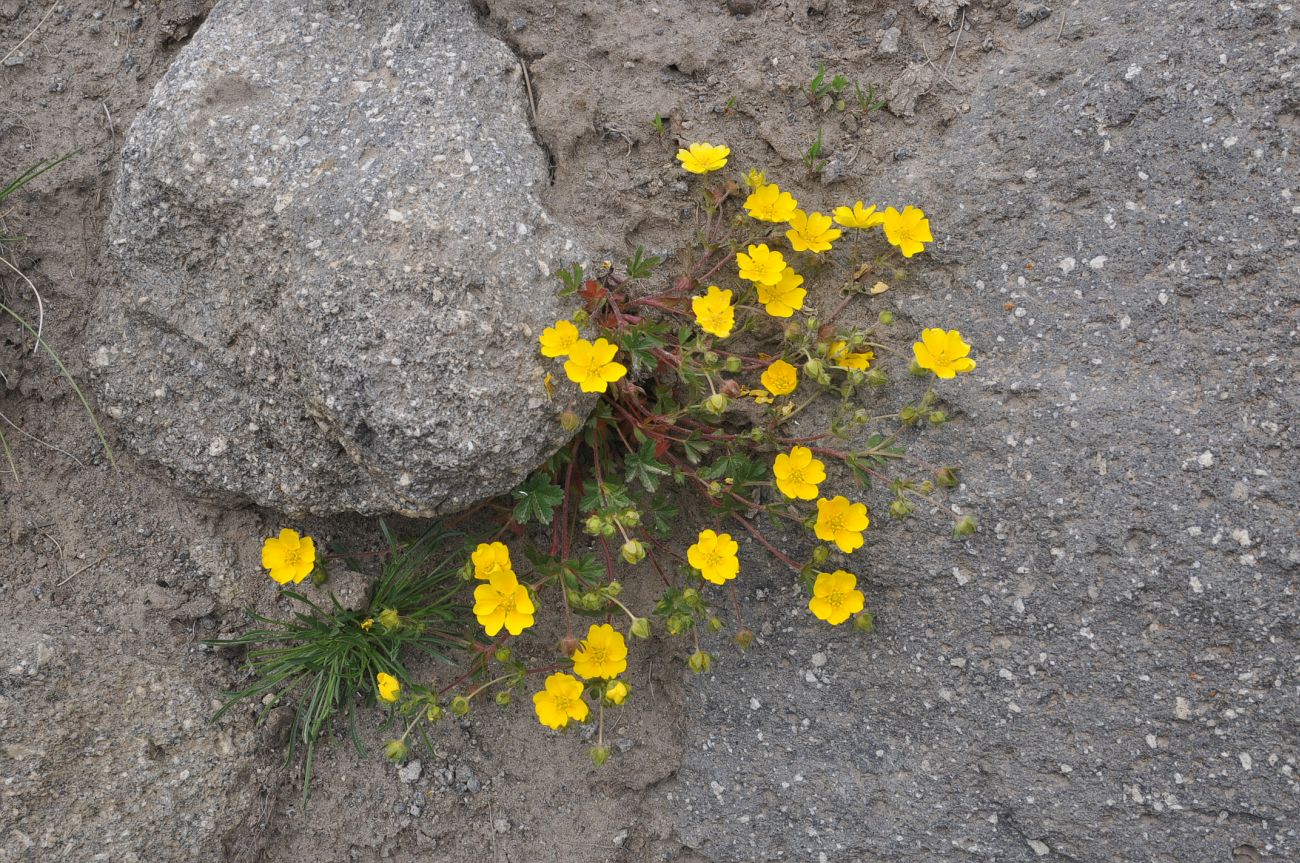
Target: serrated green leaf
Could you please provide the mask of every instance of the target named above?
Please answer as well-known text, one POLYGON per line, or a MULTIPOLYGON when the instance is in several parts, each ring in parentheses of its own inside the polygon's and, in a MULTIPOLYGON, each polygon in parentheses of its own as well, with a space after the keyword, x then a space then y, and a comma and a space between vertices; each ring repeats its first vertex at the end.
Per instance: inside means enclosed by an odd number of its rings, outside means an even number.
POLYGON ((518 488, 512 493, 517 502, 513 515, 514 519, 522 525, 534 520, 544 524, 551 523, 555 508, 563 502, 564 496, 563 489, 553 483, 545 473, 540 471, 533 474, 518 488))

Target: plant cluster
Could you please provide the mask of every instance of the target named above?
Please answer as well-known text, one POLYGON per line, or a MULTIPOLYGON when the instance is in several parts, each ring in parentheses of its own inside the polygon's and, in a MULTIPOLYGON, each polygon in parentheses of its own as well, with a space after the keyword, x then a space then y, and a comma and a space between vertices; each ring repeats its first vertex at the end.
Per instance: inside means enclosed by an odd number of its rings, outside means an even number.
MULTIPOLYGON (((827 214, 806 208, 759 171, 717 180, 732 155, 726 147, 697 141, 676 153, 682 169, 699 177, 700 222, 692 239, 674 257, 675 272, 639 248, 620 273, 607 264, 591 274, 578 264, 560 274, 561 295, 575 302, 574 314, 541 332, 538 350, 554 365, 544 382, 548 394, 565 385, 599 396, 587 418, 568 412, 560 420, 574 437, 518 488, 494 535, 474 545, 459 573, 471 588, 476 625, 465 670, 438 689, 413 680, 398 660, 396 640, 380 651, 359 654, 346 679, 405 720, 406 730, 387 745, 390 758, 405 758, 412 733, 449 712, 463 717, 481 697, 508 705, 517 691, 528 691, 539 723, 556 730, 595 718, 599 730, 591 756, 598 765, 610 756, 603 737, 605 711, 628 702, 628 638, 649 638, 653 630, 692 639, 686 665, 695 672, 709 671, 715 659, 701 644, 700 632, 726 629, 718 605, 730 600, 734 641, 744 649, 754 638, 744 623, 735 581, 757 551, 789 568, 806 593, 808 613, 834 627, 848 622, 867 633, 874 623, 858 573, 874 514, 860 493, 870 490, 887 495, 889 516, 903 520, 958 479, 955 467, 932 465, 906 452, 907 439, 948 422, 934 383, 974 371, 971 348, 957 329, 925 328, 916 340, 890 338, 895 318, 886 309, 866 328, 840 321, 851 301, 881 294, 903 276, 902 266, 935 239, 922 209, 846 203, 827 214), (548 661, 529 666, 512 643, 549 611, 563 616, 564 636, 548 661), (625 568, 660 582, 652 607, 633 609, 618 578, 625 568), (814 309, 806 285, 814 281, 840 291, 831 309, 814 309), (930 381, 919 396, 899 380, 910 375, 930 381), (776 524, 796 531, 793 543, 770 533, 776 524), (518 541, 520 560, 502 540, 518 541), (675 525, 694 524, 685 540, 675 525)), ((305 634, 266 631, 245 635, 238 643, 317 638, 318 626, 354 646, 402 632, 417 611, 396 606, 396 626, 368 615, 328 614, 305 634)), ((302 581, 313 570, 314 545, 290 531, 268 540, 263 562, 277 582, 302 581)), ((289 653, 252 654, 265 679, 289 653)), ((956 537, 975 531, 973 518, 954 515, 956 537)), ((262 682, 235 697, 268 691, 262 682)), ((439 608, 450 608, 450 596, 438 593, 439 608)))

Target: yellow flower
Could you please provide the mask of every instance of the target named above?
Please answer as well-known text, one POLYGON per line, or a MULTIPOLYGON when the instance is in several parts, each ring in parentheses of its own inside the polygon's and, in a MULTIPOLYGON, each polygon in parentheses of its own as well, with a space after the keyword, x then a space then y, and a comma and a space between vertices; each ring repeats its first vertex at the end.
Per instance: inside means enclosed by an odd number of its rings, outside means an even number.
POLYGON ((720 145, 713 145, 706 142, 696 142, 690 144, 687 149, 679 149, 676 157, 686 171, 696 174, 705 174, 723 168, 726 164, 730 151, 728 147, 720 145))
POLYGON ((282 586, 290 581, 296 584, 302 582, 314 569, 316 558, 316 552, 312 538, 300 535, 296 530, 283 528, 277 537, 266 538, 262 550, 262 565, 270 571, 270 577, 282 586))
POLYGON ((881 224, 884 219, 884 214, 876 212, 876 206, 864 207, 863 201, 856 201, 852 208, 845 206, 837 207, 834 212, 834 221, 844 227, 860 229, 867 229, 881 224))
POLYGON ((689 564, 700 571, 704 579, 714 584, 721 585, 737 576, 740 566, 738 558, 738 543, 727 533, 719 534, 707 529, 699 532, 697 542, 688 548, 687 556, 689 564))
POLYGON ((752 218, 761 221, 777 223, 786 223, 797 209, 797 202, 790 193, 781 191, 775 183, 757 187, 746 199, 744 206, 752 218))
POLYGON ((508 549, 502 542, 479 543, 471 556, 475 579, 486 581, 494 572, 514 572, 508 549))
POLYGON ((495 636, 504 626, 510 635, 516 636, 534 623, 535 607, 525 587, 519 583, 514 573, 510 571, 499 571, 491 574, 487 582, 476 587, 474 593, 475 604, 472 610, 488 636, 495 636))
POLYGON ((607 390, 608 384, 621 379, 627 372, 627 367, 614 361, 618 346, 600 338, 593 343, 580 339, 571 347, 568 360, 564 364, 565 371, 570 380, 578 384, 583 392, 603 393, 607 390))
POLYGON ((766 181, 764 173, 756 169, 752 169, 745 175, 745 184, 752 190, 765 185, 766 181))
POLYGON ((887 208, 882 219, 883 229, 887 240, 893 245, 899 248, 905 258, 909 258, 915 254, 924 250, 924 243, 934 241, 928 221, 923 211, 909 205, 900 213, 893 207, 887 208))
POLYGON ((581 647, 573 654, 574 672, 584 678, 602 678, 613 679, 626 670, 628 652, 623 634, 608 624, 591 625, 586 638, 581 643, 581 647))
POLYGON ((958 373, 969 373, 977 367, 975 361, 969 358, 971 346, 964 341, 959 331, 953 330, 945 331, 941 328, 926 328, 922 334, 922 341, 913 344, 913 351, 919 367, 932 371, 938 378, 951 379, 958 373))
POLYGON ((386 630, 395 630, 401 627, 399 614, 394 608, 384 608, 378 616, 378 621, 386 630))
POLYGON ((832 219, 819 212, 807 213, 797 209, 788 221, 792 228, 785 233, 794 251, 807 251, 818 253, 831 250, 833 241, 841 237, 842 231, 832 227, 832 219))
POLYGON ((748 246, 748 254, 737 252, 737 260, 740 278, 768 286, 778 285, 782 280, 786 266, 783 256, 780 252, 770 250, 766 244, 748 246))
POLYGON ((383 701, 391 703, 397 701, 400 694, 401 684, 394 676, 380 671, 376 676, 376 680, 378 691, 378 697, 383 701))
POLYGON ((826 351, 827 359, 835 366, 846 369, 865 371, 869 368, 870 361, 874 359, 874 352, 870 351, 858 353, 849 351, 848 342, 838 340, 829 342, 826 351))
POLYGON ((827 542, 833 542, 842 552, 849 554, 864 544, 863 532, 870 524, 866 505, 861 503, 851 503, 844 496, 837 496, 831 499, 822 498, 817 501, 818 514, 814 529, 817 538, 827 542))
POLYGON ((692 306, 698 326, 705 332, 724 339, 730 335, 735 321, 735 316, 731 290, 721 290, 715 285, 710 285, 705 295, 692 297, 692 306))
POLYGON ((780 453, 775 457, 773 471, 778 489, 787 497, 792 499, 813 500, 818 496, 818 485, 826 479, 824 463, 813 457, 812 451, 806 447, 795 445, 788 454, 780 453))
POLYGON ((840 625, 852 615, 862 611, 865 605, 863 593, 856 588, 856 576, 844 570, 837 570, 832 573, 819 572, 815 581, 812 596, 809 602, 809 609, 816 617, 833 625, 840 625))
POLYGON ((566 356, 581 337, 578 329, 574 323, 568 320, 559 320, 553 327, 545 328, 539 338, 541 352, 543 356, 552 358, 566 356))
POLYGON ((800 288, 805 279, 791 267, 787 267, 782 271, 780 281, 773 285, 757 284, 758 301, 764 304, 767 314, 776 317, 791 317, 794 312, 802 309, 807 290, 800 288))
POLYGON ((793 365, 779 358, 769 365, 760 378, 760 382, 772 395, 777 396, 787 395, 795 390, 798 382, 797 371, 793 365))
POLYGON ((583 683, 567 673, 558 672, 550 675, 546 678, 544 689, 532 695, 536 713, 541 724, 556 730, 564 728, 572 720, 581 722, 587 718, 589 711, 587 704, 582 700, 583 683))
POLYGON ((620 680, 614 680, 605 688, 605 697, 608 702, 617 706, 623 704, 630 691, 630 687, 624 682, 620 680))
POLYGON ((361 621, 359 625, 361 629, 366 632, 370 632, 374 624, 374 619, 369 617, 361 621))

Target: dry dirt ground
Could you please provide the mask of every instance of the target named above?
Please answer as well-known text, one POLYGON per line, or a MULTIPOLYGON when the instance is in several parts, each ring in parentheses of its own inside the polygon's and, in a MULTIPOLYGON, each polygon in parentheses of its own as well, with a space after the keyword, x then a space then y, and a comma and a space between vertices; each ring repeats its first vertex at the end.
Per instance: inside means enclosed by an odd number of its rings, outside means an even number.
MULTIPOLYGON (((970 451, 985 490, 968 501, 990 528, 960 558, 916 544, 917 564, 883 568, 874 585, 887 619, 935 613, 936 629, 882 630, 866 654, 840 639, 794 707, 766 726, 743 705, 774 700, 773 672, 804 680, 808 660, 780 635, 785 606, 760 610, 775 632, 730 679, 688 680, 675 648, 645 648, 634 683, 647 696, 615 733, 625 750, 602 772, 589 767, 582 739, 547 735, 522 706, 444 725, 416 780, 402 777, 373 751, 385 730, 366 723, 367 757, 340 742, 322 756, 309 809, 280 761, 275 734, 239 710, 214 726, 206 721, 221 691, 239 679, 235 663, 199 642, 242 625, 244 608, 283 614, 258 565, 259 539, 280 525, 275 513, 205 504, 131 456, 110 423, 119 470, 110 471, 68 386, 16 328, 0 325, 0 405, 19 475, 0 475, 0 861, 575 860, 1295 860, 1295 504, 1295 270, 1295 40, 1289 5, 975 2, 947 22, 944 2, 478 0, 485 24, 528 62, 539 136, 555 163, 549 206, 612 257, 638 244, 669 251, 693 206, 672 157, 679 140, 726 140, 737 164, 758 166, 822 208, 854 197, 924 205, 940 236, 920 280, 897 290, 897 312, 969 323, 990 356, 988 383, 957 405, 951 455, 970 451), (1059 633, 1113 636, 1109 653, 1122 663, 1130 645, 1203 618, 1189 645, 1162 643, 1124 686, 1160 668, 1222 681, 1204 700, 1209 718, 1240 709, 1252 725, 1231 744, 1217 727, 1179 742, 1176 726, 1071 728, 1032 740, 1032 760, 1005 734, 988 743, 997 759, 939 741, 982 725, 961 713, 966 694, 1029 679, 1059 633), (898 761, 878 768, 822 751, 816 804, 782 797, 781 760, 752 750, 805 713, 817 746, 862 733, 898 761), (880 662, 881 675, 841 679, 886 704, 915 691, 950 704, 946 718, 919 720, 905 744, 886 713, 827 695, 837 656, 857 669, 880 662), (887 95, 891 108, 868 115, 801 95, 819 62, 887 95), (1078 740, 1098 778, 1122 762, 1146 765, 1072 800, 1066 743, 1078 740), (1230 582, 1237 614, 1181 605, 1200 579, 1195 603, 1230 582), (835 768, 873 789, 860 811, 835 795, 835 768), (993 782, 952 800, 943 766, 993 782), (1172 756, 1221 747, 1225 761, 1191 772, 1172 756), (808 173, 801 157, 820 131, 827 161, 820 177, 808 173), (984 677, 950 684, 920 671, 925 666, 970 669, 984 677), (1216 356, 1214 370, 1160 364, 1196 350, 1216 356), (1159 585, 1165 566, 1177 566, 1177 585, 1144 594, 1137 572, 1159 585), (1211 271, 1232 297, 1181 287, 1211 271), (1072 598, 1023 615, 1033 590, 1072 598), (1055 792, 1079 817, 1034 808, 1055 792), (1074 394, 1102 406, 1077 424, 1074 394), (1107 842, 1087 848, 1094 811, 1107 842), (1236 251, 1201 248, 1223 231, 1236 251), (1097 613, 1135 621, 1110 632, 1097 613), (1220 561, 1216 533, 1239 547, 1220 561), (1166 220, 1188 198, 1202 209, 1166 220), (1202 800, 1183 776, 1210 783, 1202 800), (1217 463, 1222 476, 1185 479, 1217 463), (1103 524, 1102 502, 1125 524, 1103 524), (1251 242, 1276 253, 1261 265, 1251 242), (1112 144, 1126 160, 1108 167, 1112 144)), ((80 336, 97 292, 113 289, 102 232, 123 134, 172 58, 208 12, 205 0, 0 1, 0 112, 0 178, 70 149, 77 155, 10 201, 0 232, 26 237, 8 251, 45 300, 45 335, 78 375, 86 366, 80 336)), ((1139 714, 1147 695, 1070 685, 1048 694, 988 696, 991 711, 1044 711, 1043 728, 1080 691, 1077 709, 1102 717, 1117 700, 1139 714)), ((378 544, 373 523, 339 518, 300 526, 361 548, 378 544)), ((32 315, 36 303, 21 279, 0 274, 3 300, 32 315)))

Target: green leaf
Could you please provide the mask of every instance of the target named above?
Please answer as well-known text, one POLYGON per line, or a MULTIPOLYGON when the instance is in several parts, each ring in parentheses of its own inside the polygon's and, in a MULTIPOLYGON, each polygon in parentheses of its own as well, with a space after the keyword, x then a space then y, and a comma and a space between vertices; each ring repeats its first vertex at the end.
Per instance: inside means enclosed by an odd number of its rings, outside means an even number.
POLYGON ((649 530, 657 536, 665 536, 671 532, 680 510, 673 506, 667 497, 661 494, 654 497, 650 502, 647 508, 647 513, 650 517, 649 530))
POLYGON ((632 362, 633 373, 639 373, 655 369, 659 361, 652 351, 665 347, 667 343, 663 325, 644 324, 630 328, 619 337, 620 346, 626 351, 632 362))
POLYGON ((626 483, 639 482, 645 490, 652 493, 656 491, 661 477, 670 475, 670 467, 655 457, 656 443, 652 440, 645 440, 638 451, 628 454, 624 461, 626 483))
POLYGON ((558 485, 554 484, 544 472, 537 472, 532 475, 518 488, 512 493, 517 502, 513 515, 515 520, 521 524, 535 521, 545 524, 551 523, 555 508, 563 502, 564 492, 558 485))
POLYGON ((655 266, 662 262, 662 258, 654 256, 646 256, 643 247, 638 246, 633 257, 626 262, 627 273, 629 278, 645 278, 651 274, 655 266))

